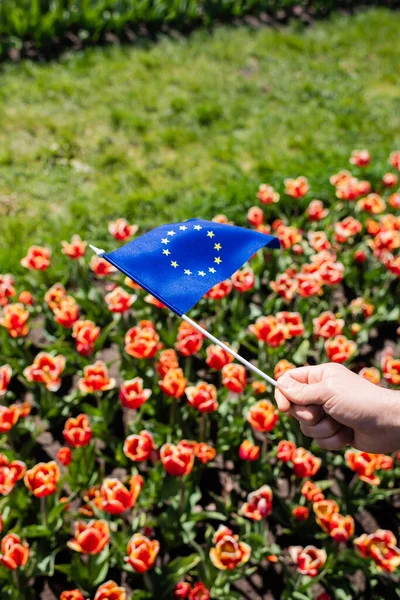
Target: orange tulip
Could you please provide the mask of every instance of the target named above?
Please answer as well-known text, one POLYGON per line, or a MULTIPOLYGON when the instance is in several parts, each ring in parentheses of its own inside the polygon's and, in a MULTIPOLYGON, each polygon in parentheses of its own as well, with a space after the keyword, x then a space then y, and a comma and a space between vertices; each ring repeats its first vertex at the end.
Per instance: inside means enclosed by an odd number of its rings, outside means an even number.
POLYGON ((16 292, 14 285, 14 279, 11 275, 7 274, 0 274, 0 306, 4 306, 9 303, 9 298, 15 296, 16 292))
POLYGON ((44 299, 47 304, 51 310, 53 310, 58 306, 59 306, 62 301, 67 295, 65 288, 59 281, 50 287, 45 294, 44 299))
POLYGON ((78 321, 79 315, 79 306, 73 298, 69 296, 65 296, 58 305, 53 310, 54 314, 54 318, 56 322, 66 328, 71 328, 78 321))
POLYGON ((334 513, 331 518, 329 525, 329 534, 335 541, 339 543, 343 542, 347 542, 354 534, 355 527, 354 520, 350 515, 344 516, 338 513, 334 513))
POLYGON ((395 536, 392 531, 378 529, 376 532, 368 535, 364 534, 354 540, 354 545, 357 553, 366 558, 372 558, 378 567, 378 568, 387 572, 394 572, 400 565, 400 550, 397 546, 397 541, 395 536))
POLYGON ((125 312, 130 309, 137 297, 134 295, 129 294, 121 287, 117 286, 110 292, 104 298, 106 302, 108 308, 111 312, 116 313, 121 313, 125 312))
POLYGON ((287 273, 282 274, 278 275, 275 281, 271 281, 270 284, 271 289, 286 300, 292 300, 296 293, 298 289, 298 284, 297 279, 293 277, 287 273))
POLYGON ((81 237, 75 233, 72 237, 70 242, 64 241, 61 242, 62 248, 62 253, 72 259, 75 260, 79 259, 85 255, 87 243, 86 241, 82 241, 81 237))
POLYGON ((330 529, 330 522, 333 515, 339 513, 339 507, 337 503, 333 500, 327 499, 322 500, 313 502, 313 509, 316 516, 316 521, 324 531, 329 533, 330 529))
POLYGON ((264 395, 267 391, 267 386, 265 381, 263 380, 258 380, 253 382, 252 382, 251 386, 254 393, 254 394, 259 395, 264 395))
POLYGON ((217 370, 221 370, 226 364, 233 363, 234 357, 218 345, 209 345, 206 350, 206 356, 207 354, 206 362, 209 367, 217 370))
POLYGON ((310 203, 306 210, 306 214, 309 220, 314 221, 319 221, 326 217, 329 213, 329 210, 325 208, 321 200, 314 199, 310 203))
POLYGON ((96 326, 95 323, 90 320, 78 320, 73 324, 72 335, 75 340, 77 352, 84 356, 88 356, 92 354, 94 350, 94 345, 99 336, 101 331, 100 327, 96 326))
POLYGON ((289 553, 292 560, 297 566, 297 569, 300 574, 309 576, 310 577, 315 577, 325 564, 327 556, 325 550, 317 548, 311 545, 304 547, 296 546, 289 547, 289 553))
POLYGON ((138 225, 130 225, 125 218, 119 218, 113 222, 109 222, 108 229, 111 235, 117 240, 122 241, 132 236, 136 233, 138 229, 138 225))
POLYGON ((294 179, 285 179, 285 193, 290 196, 297 199, 302 197, 307 194, 309 190, 309 186, 307 178, 303 176, 301 176, 294 179))
POLYGON ((244 440, 241 444, 239 448, 239 456, 242 460, 255 461, 259 458, 260 454, 260 448, 252 443, 250 440, 244 440))
POLYGON ((62 592, 60 596, 60 600, 85 600, 85 598, 81 591, 78 589, 72 589, 74 590, 70 590, 62 592))
POLYGON ((189 356, 194 354, 200 350, 203 344, 204 336, 199 332, 190 324, 183 321, 182 322, 179 327, 176 346, 177 350, 184 356, 189 356))
POLYGON ((276 313, 276 319, 278 323, 284 326, 285 330, 285 336, 290 339, 290 338, 303 335, 304 331, 304 327, 300 313, 296 312, 283 311, 276 313))
POLYGON ((215 411, 218 409, 217 390, 214 385, 204 382, 200 382, 195 386, 188 386, 185 391, 189 405, 194 408, 203 413, 210 413, 215 411))
POLYGON ((139 533, 133 535, 128 544, 127 551, 127 557, 125 557, 125 561, 130 564, 135 571, 139 573, 143 573, 150 569, 154 564, 160 548, 160 543, 156 540, 151 540, 139 533))
POLYGON ((171 368, 166 374, 163 379, 159 382, 160 388, 163 392, 169 396, 176 398, 180 397, 184 394, 187 382, 184 376, 183 370, 180 368, 171 368))
POLYGON ((90 261, 90 268, 96 276, 101 278, 106 277, 118 270, 110 263, 106 260, 98 256, 94 255, 90 261))
POLYGON ((4 454, 0 454, 0 495, 4 496, 9 494, 14 488, 18 480, 22 479, 26 471, 26 466, 23 462, 16 460, 10 462, 4 454))
POLYGON ((334 338, 325 342, 325 350, 329 359, 334 362, 341 363, 347 360, 355 353, 357 348, 357 344, 353 341, 348 339, 343 335, 339 335, 334 338))
POLYGON ((64 440, 73 447, 82 447, 88 445, 92 438, 92 432, 87 415, 81 414, 74 418, 70 418, 66 421, 63 432, 64 440))
POLYGON ((108 523, 104 520, 92 520, 87 523, 80 521, 76 522, 75 525, 74 538, 67 543, 68 547, 77 552, 93 555, 99 554, 108 544, 110 539, 110 535, 108 523))
POLYGON ((193 588, 189 591, 188 600, 210 600, 210 592, 205 586, 202 582, 198 582, 193 585, 193 588))
POLYGON ((231 363, 225 365, 222 369, 222 383, 227 389, 233 393, 239 394, 243 392, 247 384, 247 376, 245 368, 241 365, 235 363, 231 363))
POLYGON ((109 478, 105 479, 100 489, 100 495, 102 502, 102 509, 111 514, 120 514, 125 511, 132 508, 136 503, 143 484, 142 476, 136 475, 131 477, 129 491, 127 488, 122 482, 115 478, 109 478))
POLYGON ((361 199, 357 202, 357 207, 361 210, 375 215, 380 214, 386 210, 386 204, 380 195, 375 193, 372 193, 361 199))
POLYGON ((0 433, 6 433, 12 429, 16 424, 20 416, 20 411, 18 405, 13 404, 8 407, 0 405, 0 433))
POLYGON ((101 585, 96 592, 93 600, 126 600, 127 596, 126 591, 123 587, 118 586, 117 582, 110 580, 101 585))
POLYGON ((201 463, 206 464, 210 462, 215 458, 216 454, 216 449, 211 446, 205 443, 201 442, 195 446, 194 451, 195 456, 199 459, 201 463))
POLYGON ((78 387, 82 393, 87 394, 111 390, 116 386, 116 380, 109 377, 107 368, 103 361, 97 360, 94 364, 84 367, 83 373, 83 377, 78 380, 78 387))
POLYGON ((211 548, 209 554, 211 561, 216 568, 222 570, 232 570, 246 563, 250 559, 251 553, 251 548, 248 544, 239 541, 239 537, 233 533, 230 529, 222 525, 221 525, 215 534, 213 540, 215 546, 211 548))
POLYGON ((313 503, 322 500, 324 500, 324 496, 321 489, 316 486, 315 483, 309 480, 302 485, 301 493, 308 501, 313 503))
MULTIPOLYGON (((388 201, 389 205, 393 208, 398 209, 400 208, 400 192, 396 192, 389 197, 388 201)), ((396 182, 395 186, 397 184, 397 180, 396 182)))
POLYGON ((45 352, 40 352, 35 358, 33 364, 25 368, 23 372, 24 375, 29 382, 43 383, 48 390, 53 392, 58 390, 61 384, 61 375, 65 367, 65 357, 62 355, 53 356, 45 352))
POLYGON ((164 444, 161 448, 160 455, 164 468, 168 474, 175 476, 182 476, 190 474, 193 468, 194 460, 194 448, 191 448, 181 442, 176 445, 168 443, 164 444))
POLYGON ((334 227, 335 231, 335 240, 340 243, 344 243, 362 231, 362 227, 361 223, 352 216, 348 216, 342 221, 336 223, 334 227))
POLYGON ((27 471, 24 477, 24 481, 27 488, 37 497, 43 497, 55 493, 57 488, 57 484, 60 476, 59 467, 55 461, 51 461, 47 463, 42 462, 35 465, 34 467, 27 471))
POLYGON ((249 267, 247 267, 237 271, 233 274, 231 279, 234 289, 242 293, 251 290, 254 286, 255 282, 255 278, 253 270, 249 267))
POLYGON ((281 359, 275 366, 274 371, 274 375, 275 379, 277 379, 283 375, 286 372, 290 370, 295 368, 295 365, 291 363, 285 359, 281 359))
POLYGON ((374 473, 379 467, 379 461, 378 459, 379 455, 365 452, 361 452, 350 450, 345 452, 345 458, 348 466, 359 475, 359 478, 363 481, 371 485, 379 485, 381 479, 374 473))
POLYGON ((206 293, 204 297, 213 300, 221 300, 230 294, 232 290, 232 283, 229 279, 219 283, 214 286, 206 293))
POLYGON ((247 501, 241 506, 240 512, 242 515, 254 521, 258 521, 269 516, 272 512, 272 506, 273 494, 271 489, 268 485, 264 485, 259 489, 247 495, 247 501))
POLYGON ((247 420, 256 431, 265 432, 271 431, 275 426, 278 420, 278 412, 269 400, 261 400, 254 404, 250 409, 247 415, 247 420))
POLYGON ((300 447, 293 452, 291 460, 293 464, 293 471, 297 477, 311 477, 317 473, 321 465, 321 459, 316 457, 310 452, 300 447))
POLYGON ((189 592, 191 591, 191 587, 190 583, 184 582, 178 582, 175 587, 174 592, 174 597, 177 598, 184 598, 184 599, 188 598, 189 592))
POLYGON ((21 259, 20 263, 24 267, 28 269, 35 270, 46 270, 50 265, 50 261, 51 253, 50 249, 44 247, 36 246, 31 246, 28 250, 27 256, 21 259))
POLYGON ((12 338, 23 337, 27 335, 29 331, 29 327, 27 324, 29 317, 29 313, 21 303, 14 304, 8 304, 4 306, 2 316, 0 316, 0 326, 4 327, 12 338))
POLYGON ((305 297, 309 297, 322 294, 322 282, 320 277, 318 273, 298 273, 296 276, 297 286, 297 290, 300 296, 305 297))
POLYGON ((314 335, 326 339, 334 337, 342 333, 343 328, 345 324, 344 319, 337 319, 335 315, 331 311, 327 311, 320 314, 320 316, 313 319, 314 335))
POLYGON ((400 359, 396 359, 390 356, 385 356, 382 363, 383 376, 389 383, 396 386, 400 385, 400 359))
POLYGON ((176 351, 173 349, 166 349, 161 352, 159 356, 158 361, 156 364, 156 369, 158 374, 163 378, 170 369, 179 367, 178 359, 176 351))
POLYGON ((10 366, 11 365, 6 364, 0 367, 0 397, 6 394, 8 386, 10 382, 12 374, 12 370, 10 366))
POLYGON ((259 199, 262 204, 271 204, 279 202, 280 197, 279 193, 276 192, 273 187, 267 184, 260 184, 257 194, 257 198, 259 199))
POLYGON ((0 561, 4 566, 10 570, 16 570, 18 567, 22 567, 26 565, 28 561, 30 552, 28 543, 22 541, 20 537, 13 533, 9 533, 1 540, 1 548, 0 561))
POLYGON ((308 520, 309 516, 309 511, 307 507, 305 506, 299 506, 301 505, 294 507, 292 510, 292 514, 296 521, 302 522, 303 521, 308 520))
POLYGON ((125 352, 132 357, 141 359, 146 358, 153 358, 159 349, 161 349, 162 345, 159 340, 159 336, 152 321, 141 321, 138 326, 129 329, 125 336, 125 352))
POLYGON ((363 378, 375 384, 379 384, 381 378, 380 373, 378 369, 374 367, 363 367, 358 374, 363 378))
POLYGON ((70 448, 68 447, 61 447, 57 452, 57 456, 56 454, 57 459, 63 466, 67 466, 71 463, 72 459, 72 452, 70 448))
POLYGON ((257 206, 253 206, 248 210, 247 215, 247 219, 250 224, 256 227, 257 227, 263 224, 265 218, 263 210, 259 207, 257 206))
POLYGON ((125 455, 133 461, 136 462, 147 460, 155 449, 154 439, 150 432, 143 430, 138 434, 134 434, 127 437, 124 443, 123 450, 125 455))
POLYGON ((249 330, 256 336, 258 340, 263 341, 271 347, 277 347, 283 345, 287 338, 285 326, 277 321, 277 320, 274 316, 270 315, 271 316, 259 317, 255 324, 249 326, 249 330))
POLYGON ((149 389, 143 389, 143 380, 136 376, 133 380, 125 381, 121 386, 119 396, 122 406, 131 409, 137 409, 145 403, 150 397, 153 392, 149 389))
POLYGON ((349 160, 350 163, 359 167, 364 167, 368 165, 370 163, 371 159, 370 153, 366 150, 353 150, 351 156, 349 160))
POLYGON ((277 458, 283 462, 287 463, 292 460, 293 453, 296 449, 296 446, 294 442, 286 440, 282 440, 278 443, 277 450, 277 458))

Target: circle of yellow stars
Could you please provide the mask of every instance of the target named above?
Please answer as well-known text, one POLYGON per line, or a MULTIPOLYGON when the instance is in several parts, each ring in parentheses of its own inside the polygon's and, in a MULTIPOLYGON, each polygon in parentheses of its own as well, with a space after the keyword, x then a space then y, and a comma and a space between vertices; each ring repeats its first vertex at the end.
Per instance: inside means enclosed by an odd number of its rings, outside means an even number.
MULTIPOLYGON (((171 241, 173 237, 177 233, 174 229, 167 232, 166 237, 161 238, 161 244, 166 247, 161 251, 166 257, 170 257, 172 254, 170 250, 168 249, 168 245, 171 241)), ((217 254, 214 258, 214 263, 216 266, 220 265, 222 261, 221 257, 217 254)), ((172 268, 176 269, 180 267, 179 263, 175 260, 171 260, 170 265, 172 268)), ((222 249, 222 245, 216 241, 214 244, 214 249, 217 253, 222 249)), ((215 238, 215 234, 213 230, 207 230, 207 237, 211 239, 215 238)), ((190 276, 194 274, 190 269, 183 269, 185 276, 190 276)), ((203 270, 198 270, 197 275, 201 277, 206 277, 207 273, 203 270)), ((189 229, 189 227, 185 225, 180 225, 178 229, 181 231, 185 231, 189 229)), ((215 274, 217 270, 213 267, 208 267, 208 272, 211 274, 215 274)), ((201 231, 204 227, 200 225, 196 225, 192 228, 197 231, 201 231)))

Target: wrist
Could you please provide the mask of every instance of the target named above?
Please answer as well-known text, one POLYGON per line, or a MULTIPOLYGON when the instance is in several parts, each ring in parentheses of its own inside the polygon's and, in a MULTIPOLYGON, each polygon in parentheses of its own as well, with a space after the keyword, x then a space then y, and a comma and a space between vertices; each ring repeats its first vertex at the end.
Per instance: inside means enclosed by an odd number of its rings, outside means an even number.
POLYGON ((381 388, 383 397, 381 405, 382 407, 381 413, 382 435, 385 436, 387 443, 387 452, 394 452, 400 450, 400 393, 397 391, 385 388, 381 388))

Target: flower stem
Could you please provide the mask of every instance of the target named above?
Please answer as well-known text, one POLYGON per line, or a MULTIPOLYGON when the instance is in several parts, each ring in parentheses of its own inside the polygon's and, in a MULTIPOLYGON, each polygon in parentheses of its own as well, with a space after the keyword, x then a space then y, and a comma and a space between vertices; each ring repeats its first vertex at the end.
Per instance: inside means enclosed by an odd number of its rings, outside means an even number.
POLYGON ((181 477, 179 481, 180 492, 179 507, 179 513, 182 514, 184 510, 185 504, 185 483, 183 479, 183 477, 181 477))
POLYGON ((205 434, 205 428, 206 422, 205 420, 206 418, 204 413, 201 413, 200 422, 200 432, 199 434, 201 443, 202 442, 204 442, 205 434))
POLYGON ((47 528, 47 514, 46 497, 44 496, 43 495, 40 499, 40 509, 42 521, 43 526, 47 528))
POLYGON ((153 585, 149 575, 147 571, 143 573, 143 579, 145 586, 149 592, 153 593, 153 585))
POLYGON ((267 452, 268 441, 268 437, 266 433, 264 435, 262 446, 261 456, 263 460, 265 460, 267 452))

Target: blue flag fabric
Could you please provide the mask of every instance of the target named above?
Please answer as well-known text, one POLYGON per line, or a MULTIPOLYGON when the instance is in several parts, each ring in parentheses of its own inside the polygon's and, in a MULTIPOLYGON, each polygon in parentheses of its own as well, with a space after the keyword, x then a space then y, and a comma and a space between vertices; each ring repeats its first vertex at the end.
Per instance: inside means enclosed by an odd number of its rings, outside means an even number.
POLYGON ((279 240, 275 237, 245 228, 198 219, 192 219, 181 223, 160 226, 128 243, 115 251, 102 255, 105 259, 136 282, 165 305, 180 316, 194 306, 212 287, 228 278, 235 272, 262 247, 279 248, 279 240))

